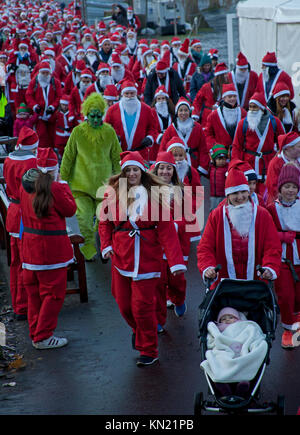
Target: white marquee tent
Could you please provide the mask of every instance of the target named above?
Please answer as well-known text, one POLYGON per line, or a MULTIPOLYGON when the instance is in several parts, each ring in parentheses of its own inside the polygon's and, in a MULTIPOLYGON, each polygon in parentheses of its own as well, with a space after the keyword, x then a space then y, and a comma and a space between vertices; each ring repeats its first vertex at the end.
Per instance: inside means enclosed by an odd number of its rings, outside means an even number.
POLYGON ((237 14, 239 21, 240 49, 246 56, 253 70, 260 74, 261 70, 261 61, 267 51, 276 53, 279 67, 288 73, 292 78, 295 91, 295 96, 294 101, 299 109, 300 107, 300 4, 300 0, 247 0, 238 2, 237 9, 237 14))

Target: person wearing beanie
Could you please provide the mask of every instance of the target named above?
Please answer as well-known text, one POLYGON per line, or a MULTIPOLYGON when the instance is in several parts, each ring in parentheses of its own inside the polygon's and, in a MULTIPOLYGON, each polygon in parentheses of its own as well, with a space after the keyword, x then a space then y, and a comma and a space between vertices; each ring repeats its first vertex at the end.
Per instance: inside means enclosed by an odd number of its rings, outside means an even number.
POLYGON ((262 71, 259 75, 257 84, 256 91, 264 94, 267 103, 274 93, 274 88, 278 82, 283 82, 287 85, 290 92, 290 99, 293 100, 294 96, 294 89, 291 77, 285 71, 281 70, 278 66, 277 58, 275 52, 267 52, 265 56, 262 59, 262 71))
POLYGON ((260 326, 255 322, 246 318, 245 314, 230 306, 226 306, 219 311, 216 321, 209 321, 207 327, 207 335, 208 349, 205 354, 205 360, 201 362, 200 366, 213 381, 216 390, 220 396, 230 396, 234 395, 243 398, 249 398, 251 380, 254 379, 267 353, 268 347, 264 334, 260 326))
POLYGON ((299 198, 300 182, 300 171, 298 167, 292 163, 286 163, 281 170, 278 179, 278 198, 273 203, 268 205, 268 210, 272 216, 280 238, 282 246, 282 258, 280 274, 275 283, 275 290, 278 298, 278 302, 280 310, 281 322, 284 329, 282 336, 281 343, 282 347, 286 349, 290 349, 300 345, 300 268, 299 262, 300 238, 300 202, 299 198))
POLYGON ((233 141, 237 126, 239 121, 247 116, 247 112, 237 104, 237 91, 233 84, 224 84, 222 88, 222 100, 218 108, 212 111, 208 116, 205 131, 208 150, 210 150, 213 144, 218 143, 225 145, 230 155, 233 141))
POLYGON ((247 161, 255 171, 258 179, 257 192, 264 196, 266 189, 265 182, 269 164, 272 159, 276 154, 275 147, 278 142, 278 137, 284 133, 284 129, 280 120, 272 115, 267 108, 265 98, 263 93, 254 92, 249 102, 249 110, 246 117, 238 122, 236 133, 233 141, 231 158, 240 160, 247 161))
POLYGON ((268 102, 268 108, 272 111, 273 115, 278 117, 282 123, 286 133, 293 131, 299 132, 298 121, 298 109, 293 101, 291 101, 290 95, 290 91, 288 85, 284 82, 277 82, 274 88, 273 94, 268 102))
POLYGON ((225 185, 226 175, 228 168, 228 152, 227 147, 222 144, 215 144, 211 149, 210 153, 211 159, 209 170, 210 188, 210 211, 216 208, 225 198, 225 185))
POLYGON ((198 92, 204 84, 212 80, 214 76, 211 57, 207 54, 203 54, 201 57, 200 65, 199 63, 198 67, 192 76, 190 86, 190 96, 191 102, 193 102, 198 92))
POLYGON ((124 81, 121 88, 121 96, 119 101, 108 109, 104 120, 113 127, 120 139, 120 143, 123 151, 129 150, 134 151, 139 151, 146 161, 150 161, 150 157, 151 149, 158 134, 153 114, 151 108, 146 104, 138 99, 137 94, 137 88, 135 82, 128 81, 124 81))
POLYGON ((61 177, 69 183, 77 205, 77 210, 76 214, 80 230, 86 242, 81 246, 81 250, 86 260, 91 260, 96 256, 97 252, 95 244, 95 236, 97 221, 94 225, 94 219, 97 207, 101 200, 97 195, 97 191, 107 180, 113 174, 118 173, 121 148, 115 131, 112 126, 103 121, 103 117, 106 107, 105 101, 101 95, 97 93, 93 93, 84 100, 82 107, 82 114, 85 120, 73 129, 66 145, 61 164, 61 177))
POLYGON ((27 319, 27 295, 23 284, 21 254, 21 242, 19 237, 20 223, 20 189, 22 176, 28 169, 36 167, 36 152, 39 142, 37 134, 31 129, 24 125, 20 131, 18 138, 17 144, 14 151, 10 153, 4 162, 3 173, 6 185, 6 192, 10 202, 7 212, 6 225, 6 229, 10 236, 11 263, 10 266, 10 288, 13 311, 18 320, 27 319))
POLYGON ((165 253, 171 273, 178 277, 186 270, 173 219, 162 219, 163 211, 170 213, 167 201, 162 199, 164 195, 156 195, 157 190, 152 188, 166 189, 166 195, 169 187, 157 177, 147 170, 142 155, 137 151, 126 151, 121 153, 121 172, 109 179, 99 218, 99 232, 101 244, 101 250, 103 258, 111 258, 112 264, 112 293, 119 307, 121 314, 132 330, 132 347, 141 353, 136 362, 139 367, 152 365, 158 360, 157 315, 157 297, 161 275, 163 252, 165 253))
POLYGON ((267 203, 271 203, 277 198, 278 192, 278 177, 282 167, 289 162, 294 163, 300 170, 300 135, 296 132, 293 131, 283 135, 278 136, 278 143, 279 149, 277 153, 273 158, 270 163, 268 168, 266 185, 267 187, 267 203))
POLYGON ((236 63, 234 69, 228 74, 229 82, 234 84, 234 85, 237 90, 237 102, 239 106, 248 111, 250 97, 254 94, 257 85, 258 77, 257 73, 251 69, 250 65, 246 57, 243 53, 239 52, 236 59, 236 63))
POLYGON ((192 113, 191 106, 188 100, 182 97, 178 101, 175 107, 175 117, 171 125, 167 129, 163 135, 160 145, 159 151, 166 151, 168 142, 174 137, 178 137, 184 142, 187 155, 187 161, 192 166, 201 174, 199 175, 207 176, 209 164, 209 157, 207 149, 206 140, 203 130, 200 124, 194 121, 191 115, 192 113))
POLYGON ((38 114, 34 113, 32 114, 30 109, 29 109, 25 103, 21 103, 17 110, 16 118, 13 125, 13 135, 14 137, 18 137, 23 126, 27 126, 29 128, 33 129, 36 123, 38 118, 38 114))
POLYGON ((53 335, 57 325, 59 314, 63 304, 67 286, 67 266, 74 261, 73 249, 66 230, 66 217, 72 217, 76 210, 76 204, 68 184, 62 181, 59 174, 57 157, 52 148, 39 148, 36 161, 36 168, 28 170, 22 177, 22 186, 20 190, 20 204, 23 228, 22 236, 22 254, 23 282, 28 296, 28 317, 29 333, 33 347, 40 350, 58 348, 64 346, 69 342, 66 338, 59 338, 53 335))
POLYGON ((215 286, 222 278, 241 279, 251 280, 256 278, 256 266, 260 265, 265 269, 261 278, 274 280, 278 277, 281 263, 281 246, 278 234, 271 216, 267 210, 254 203, 250 200, 248 180, 241 170, 233 168, 228 172, 225 183, 225 195, 228 203, 221 204, 210 213, 202 236, 197 248, 198 267, 203 279, 213 279, 215 286), (221 264, 222 268, 218 273, 214 272, 217 264, 221 264))
POLYGON ((212 80, 204 84, 201 88, 197 93, 195 98, 193 102, 194 108, 194 114, 193 116, 205 129, 206 125, 207 119, 212 110, 217 108, 222 99, 222 88, 224 84, 229 82, 228 77, 229 70, 226 64, 222 62, 217 65, 214 71, 214 76, 212 80))

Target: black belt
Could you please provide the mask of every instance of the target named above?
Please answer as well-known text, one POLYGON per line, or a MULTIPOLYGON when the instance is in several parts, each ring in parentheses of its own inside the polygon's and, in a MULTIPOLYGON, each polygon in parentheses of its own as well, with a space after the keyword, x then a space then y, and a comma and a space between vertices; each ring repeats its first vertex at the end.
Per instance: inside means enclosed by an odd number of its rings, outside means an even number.
POLYGON ((20 200, 12 199, 14 198, 9 198, 10 202, 16 204, 20 204, 20 200))
POLYGON ((249 154, 253 155, 262 159, 263 164, 262 175, 262 181, 264 184, 266 173, 266 169, 265 162, 263 157, 264 155, 268 155, 274 153, 275 153, 274 150, 265 151, 263 152, 259 152, 251 150, 244 148, 244 152, 245 152, 249 154))
POLYGON ((67 231, 65 230, 43 230, 26 227, 24 227, 23 230, 23 232, 27 233, 40 235, 45 236, 52 236, 67 235, 67 231))

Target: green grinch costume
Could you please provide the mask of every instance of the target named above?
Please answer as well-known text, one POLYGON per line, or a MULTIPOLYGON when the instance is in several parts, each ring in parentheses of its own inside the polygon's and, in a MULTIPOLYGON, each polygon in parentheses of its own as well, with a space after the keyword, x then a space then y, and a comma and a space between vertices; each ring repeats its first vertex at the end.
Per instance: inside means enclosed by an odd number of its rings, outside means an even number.
POLYGON ((61 178, 69 183, 71 189, 77 205, 77 209, 76 214, 80 230, 86 242, 82 245, 81 250, 87 260, 91 260, 97 253, 95 241, 95 232, 97 228, 97 218, 95 224, 96 209, 101 199, 96 197, 97 190, 107 182, 110 176, 121 171, 120 164, 120 154, 122 150, 113 126, 101 121, 106 107, 105 99, 98 93, 93 93, 82 103, 82 112, 86 120, 74 128, 70 136, 65 148, 60 169, 61 178))

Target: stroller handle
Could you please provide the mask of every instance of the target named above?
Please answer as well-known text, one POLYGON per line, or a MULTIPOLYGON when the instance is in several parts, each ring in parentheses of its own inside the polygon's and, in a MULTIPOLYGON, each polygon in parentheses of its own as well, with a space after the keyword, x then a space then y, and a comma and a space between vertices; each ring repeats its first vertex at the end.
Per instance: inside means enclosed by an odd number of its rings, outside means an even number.
MULTIPOLYGON (((211 285, 214 280, 210 278, 209 278, 205 280, 205 283, 207 288, 206 292, 208 292, 210 289, 211 285)), ((215 272, 218 273, 218 271, 222 269, 222 268, 221 264, 218 264, 214 269, 215 272)))

